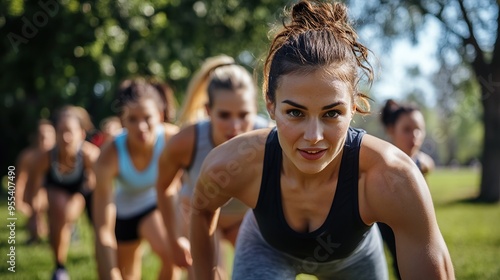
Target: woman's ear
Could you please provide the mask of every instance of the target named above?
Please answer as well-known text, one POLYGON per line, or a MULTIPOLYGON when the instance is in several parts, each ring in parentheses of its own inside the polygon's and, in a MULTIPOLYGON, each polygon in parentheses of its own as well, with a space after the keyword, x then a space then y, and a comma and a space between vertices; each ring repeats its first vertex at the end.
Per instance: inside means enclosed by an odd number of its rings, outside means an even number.
POLYGON ((275 120, 275 103, 271 102, 269 99, 266 99, 266 108, 271 119, 274 120, 275 120))

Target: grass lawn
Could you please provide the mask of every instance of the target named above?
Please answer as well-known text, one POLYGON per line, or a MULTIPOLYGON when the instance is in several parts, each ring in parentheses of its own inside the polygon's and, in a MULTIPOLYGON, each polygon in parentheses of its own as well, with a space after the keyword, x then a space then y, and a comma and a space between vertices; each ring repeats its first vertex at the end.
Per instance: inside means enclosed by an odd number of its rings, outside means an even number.
MULTIPOLYGON (((467 202, 467 199, 475 196, 478 190, 479 174, 477 170, 465 169, 442 169, 434 172, 427 178, 433 198, 440 227, 451 254, 457 279, 500 279, 500 204, 481 204, 467 202)), ((0 220, 3 224, 0 228, 0 279, 50 279, 53 268, 53 258, 47 241, 37 245, 28 246, 23 244, 28 239, 24 230, 25 220, 19 213, 17 216, 15 234, 16 242, 15 254, 16 262, 15 273, 9 271, 8 257, 10 244, 8 244, 9 230, 8 225, 8 213, 6 207, 7 200, 5 190, 0 198, 0 220)), ((96 265, 93 258, 93 236, 86 219, 82 218, 77 225, 77 237, 72 243, 69 253, 67 267, 73 279, 96 279, 96 265)), ((159 268, 159 262, 152 254, 147 246, 144 246, 145 254, 143 261, 143 280, 155 279, 159 268)), ((316 279, 309 276, 300 276, 296 279, 316 279)))
POLYGON ((438 222, 452 258, 457 279, 500 279, 500 204, 489 204, 473 203, 468 200, 475 197, 479 190, 480 175, 478 171, 463 169, 456 170, 438 170, 429 176, 428 181, 435 205, 438 222))

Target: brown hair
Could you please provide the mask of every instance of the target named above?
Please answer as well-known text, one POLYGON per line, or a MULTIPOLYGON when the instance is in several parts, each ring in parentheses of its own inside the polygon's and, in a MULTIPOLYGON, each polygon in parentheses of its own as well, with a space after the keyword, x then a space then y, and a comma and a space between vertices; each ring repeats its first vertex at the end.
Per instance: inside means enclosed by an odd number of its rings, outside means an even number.
POLYGON ((183 106, 179 118, 179 125, 187 125, 198 121, 206 117, 205 112, 205 105, 211 107, 217 91, 220 90, 227 90, 236 91, 240 89, 248 89, 252 94, 256 94, 256 89, 253 78, 245 68, 236 64, 233 58, 226 55, 218 55, 220 56, 211 57, 205 60, 199 70, 191 80, 188 87, 187 94, 183 102, 183 106))
POLYGON ((163 113, 164 121, 167 122, 173 123, 176 117, 177 109, 177 101, 175 98, 174 93, 170 85, 165 82, 152 78, 147 81, 157 89, 163 102, 164 106, 163 113))
POLYGON ((174 97, 171 88, 165 83, 152 79, 147 79, 138 77, 138 78, 127 79, 121 82, 117 91, 117 99, 118 115, 123 114, 123 107, 130 102, 136 102, 142 98, 150 98, 154 100, 165 121, 172 121, 173 117, 175 114, 174 97))
POLYGON ((86 109, 83 108, 83 107, 71 105, 65 105, 58 109, 55 114, 53 122, 56 129, 58 125, 63 118, 68 116, 77 118, 78 121, 82 129, 87 133, 92 132, 95 128, 93 124, 90 116, 86 109))
POLYGON ((414 103, 404 104, 399 104, 392 99, 388 99, 385 104, 381 111, 381 121, 383 125, 387 128, 395 125, 399 118, 403 115, 411 113, 415 111, 420 111, 418 107, 414 103))
POLYGON ((356 111, 366 115, 369 111, 368 95, 358 92, 357 86, 361 78, 358 71, 365 74, 370 85, 373 79, 373 70, 368 60, 369 50, 359 42, 357 34, 347 18, 347 7, 341 3, 325 3, 317 1, 308 1, 302 0, 291 8, 285 15, 291 18, 289 22, 283 21, 283 27, 274 37, 264 65, 264 74, 263 91, 266 99, 274 104, 276 91, 281 76, 293 73, 311 73, 319 68, 327 69, 333 73, 342 81, 346 82, 352 90, 353 102, 356 102, 356 111))

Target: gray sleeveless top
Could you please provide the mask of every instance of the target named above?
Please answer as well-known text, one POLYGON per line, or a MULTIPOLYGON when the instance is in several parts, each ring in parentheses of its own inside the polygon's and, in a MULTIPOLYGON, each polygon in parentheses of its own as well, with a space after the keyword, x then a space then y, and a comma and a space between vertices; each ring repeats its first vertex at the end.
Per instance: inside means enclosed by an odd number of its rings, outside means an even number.
MULTIPOLYGON (((195 144, 193 152, 193 156, 189 167, 184 171, 182 180, 183 184, 180 194, 183 196, 191 197, 201 170, 202 163, 210 151, 215 147, 212 141, 211 128, 211 124, 209 120, 199 122, 195 126, 195 144)), ((240 202, 241 201, 231 199, 222 209, 222 213, 240 213, 247 210, 247 206, 240 202)), ((257 116, 254 125, 254 129, 258 129, 268 127, 268 122, 264 117, 257 116)))

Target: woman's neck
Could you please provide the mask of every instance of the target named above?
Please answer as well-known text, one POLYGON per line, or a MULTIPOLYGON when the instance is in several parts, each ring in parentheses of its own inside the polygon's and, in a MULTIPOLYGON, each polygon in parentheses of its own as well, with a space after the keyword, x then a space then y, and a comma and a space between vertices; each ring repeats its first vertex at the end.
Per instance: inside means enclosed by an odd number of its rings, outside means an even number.
POLYGON ((61 162, 65 162, 66 160, 70 160, 70 161, 75 158, 79 150, 80 145, 81 147, 81 142, 80 144, 74 144, 62 146, 58 146, 57 149, 58 149, 59 157, 58 161, 61 162))
POLYGON ((151 153, 154 148, 156 141, 156 135, 152 140, 142 143, 141 143, 131 140, 128 136, 126 141, 127 147, 130 153, 135 152, 146 154, 151 153))

